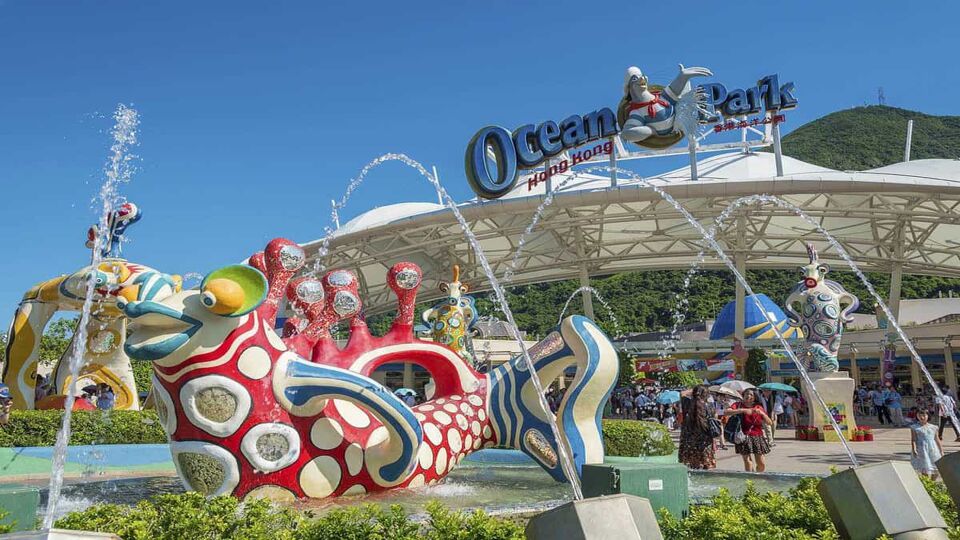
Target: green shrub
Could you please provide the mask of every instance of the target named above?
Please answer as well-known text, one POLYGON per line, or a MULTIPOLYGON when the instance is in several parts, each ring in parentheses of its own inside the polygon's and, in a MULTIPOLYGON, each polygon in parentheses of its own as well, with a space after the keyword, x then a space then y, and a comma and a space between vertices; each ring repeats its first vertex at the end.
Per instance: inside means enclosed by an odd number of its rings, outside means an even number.
POLYGON ((468 540, 523 540, 523 531, 520 526, 477 511, 471 514, 449 510, 435 501, 426 505, 427 519, 421 522, 412 521, 398 505, 385 509, 372 505, 337 508, 315 519, 311 514, 273 505, 265 500, 241 502, 229 495, 207 499, 193 492, 184 494, 158 496, 131 507, 108 504, 95 505, 85 510, 69 514, 55 523, 57 528, 113 533, 126 540, 162 540, 239 538, 251 540, 468 540))
POLYGON ((694 372, 677 371, 673 372, 665 372, 656 376, 663 386, 669 388, 690 388, 702 384, 703 380, 697 376, 694 372))
POLYGON ((603 427, 603 437, 606 455, 631 457, 668 455, 674 452, 675 446, 666 427, 658 423, 629 420, 604 419, 602 423, 603 427))
POLYGON ((748 382, 757 386, 766 382, 767 373, 766 368, 767 354, 765 350, 760 348, 754 348, 749 350, 748 357, 745 366, 745 374, 744 379, 748 382))
POLYGON ((126 540, 187 540, 231 538, 285 540, 294 539, 303 517, 293 510, 275 506, 264 499, 242 503, 229 495, 208 499, 196 492, 157 496, 131 507, 111 504, 94 505, 82 511, 70 513, 56 522, 56 527, 65 529, 112 533, 126 540))
MULTIPOLYGON (((72 416, 70 445, 107 444, 137 444, 166 443, 167 439, 155 411, 98 411, 75 411, 72 416)), ((9 424, 0 427, 0 447, 51 446, 55 444, 57 434, 62 422, 63 410, 15 410, 11 412, 9 424)))
POLYGON ((152 383, 153 369, 152 362, 148 361, 141 361, 131 360, 131 364, 136 387, 137 393, 149 392, 152 387, 152 383))
MULTIPOLYGON (((806 478, 801 480, 798 486, 785 493, 773 492, 760 494, 750 482, 744 495, 738 498, 732 496, 724 489, 706 505, 692 506, 687 517, 679 519, 665 511, 661 512, 660 526, 665 540, 688 540, 704 538, 718 540, 761 539, 772 538, 802 540, 823 540, 839 538, 817 491, 819 478, 806 478)), ((960 540, 960 524, 957 520, 957 512, 943 484, 922 478, 924 484, 943 516, 950 526, 948 533, 951 540, 960 540)))
POLYGON ((839 538, 816 491, 818 479, 805 479, 786 494, 775 492, 761 494, 750 483, 743 497, 735 498, 724 488, 708 505, 692 506, 688 516, 681 521, 663 510, 661 514, 661 529, 666 540, 705 538, 720 540, 778 538, 802 540, 809 539, 832 539, 839 538))
POLYGON ((951 540, 960 540, 960 518, 957 507, 953 502, 944 484, 921 476, 921 480, 949 527, 948 534, 951 540))

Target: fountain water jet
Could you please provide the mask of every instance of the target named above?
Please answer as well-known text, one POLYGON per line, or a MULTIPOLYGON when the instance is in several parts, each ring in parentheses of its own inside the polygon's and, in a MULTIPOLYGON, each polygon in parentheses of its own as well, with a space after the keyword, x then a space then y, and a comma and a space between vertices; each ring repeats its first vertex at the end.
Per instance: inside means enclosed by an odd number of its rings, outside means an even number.
MULTIPOLYGON (((676 292, 672 326, 670 332, 659 344, 658 356, 662 359, 666 357, 669 351, 675 350, 676 345, 679 341, 679 328, 686 319, 686 308, 689 304, 687 292, 695 276, 699 270, 705 259, 706 247, 701 247, 694 260, 689 267, 680 290, 676 292)), ((724 224, 736 210, 743 206, 760 202, 760 195, 750 195, 738 199, 729 204, 714 221, 707 233, 710 238, 715 238, 716 233, 722 228, 724 224)))
MULTIPOLYGON (((802 365, 789 343, 778 328, 776 323, 766 311, 755 296, 753 289, 726 254, 720 245, 689 212, 671 195, 659 187, 648 182, 635 172, 615 167, 605 166, 596 166, 579 171, 579 175, 592 171, 605 171, 609 173, 615 173, 639 182, 641 186, 651 189, 680 213, 683 217, 707 242, 720 259, 729 269, 757 305, 761 313, 773 330, 788 356, 797 366, 801 376, 810 387, 814 386, 807 372, 806 367, 802 365)), ((825 411, 849 458, 854 466, 859 466, 859 462, 843 435, 841 428, 830 413, 829 408, 818 393, 814 391, 818 403, 825 411)), ((571 180, 575 175, 567 179, 571 180)))
MULTIPOLYGON (((506 299, 504 290, 496 276, 479 242, 452 198, 440 183, 438 178, 427 171, 423 165, 404 154, 396 153, 388 153, 377 158, 363 167, 360 174, 351 181, 338 208, 343 206, 371 169, 387 161, 398 161, 412 168, 433 185, 440 199, 454 215, 483 269, 515 339, 519 346, 523 360, 528 369, 541 406, 550 426, 558 447, 560 464, 565 475, 570 482, 576 500, 583 499, 579 478, 571 456, 557 425, 555 416, 551 412, 542 383, 537 375, 534 364, 519 332, 512 312, 506 299)), ((321 268, 320 259, 326 255, 332 231, 324 237, 316 256, 317 260, 314 266, 315 273, 321 268)), ((332 218, 336 221, 338 205, 335 204, 332 218)))
POLYGON ((588 286, 581 286, 570 294, 564 305, 558 321, 562 322, 569 306, 576 296, 581 293, 587 292, 593 295, 601 304, 606 309, 609 320, 613 323, 615 333, 613 339, 624 336, 618 320, 612 308, 609 304, 595 288, 588 286))
MULTIPOLYGON (((133 109, 121 104, 113 115, 115 123, 111 133, 113 140, 108 161, 105 167, 105 179, 94 202, 101 202, 98 232, 95 236, 91 264, 95 270, 103 257, 101 248, 109 242, 110 231, 108 217, 124 200, 118 191, 119 185, 130 181, 134 172, 133 161, 137 158, 129 153, 130 147, 137 144, 138 113, 133 109)), ((93 271, 87 280, 83 306, 73 345, 69 362, 71 377, 68 391, 65 399, 63 423, 58 432, 53 456, 49 492, 49 500, 42 528, 47 529, 52 527, 62 486, 67 447, 70 441, 72 410, 75 399, 78 376, 81 368, 96 287, 95 275, 93 271)))
MULTIPOLYGON (((863 272, 838 240, 821 226, 816 220, 799 207, 778 197, 767 195, 754 195, 735 200, 730 206, 757 203, 768 203, 792 212, 813 227, 818 233, 822 235, 860 280, 879 306, 908 350, 913 360, 922 371, 938 398, 942 399, 943 395, 938 385, 921 357, 885 302, 875 289, 873 285, 866 277, 863 272), (746 202, 740 203, 741 199, 746 202)), ((956 413, 950 410, 949 414, 954 425, 960 425, 956 413)))

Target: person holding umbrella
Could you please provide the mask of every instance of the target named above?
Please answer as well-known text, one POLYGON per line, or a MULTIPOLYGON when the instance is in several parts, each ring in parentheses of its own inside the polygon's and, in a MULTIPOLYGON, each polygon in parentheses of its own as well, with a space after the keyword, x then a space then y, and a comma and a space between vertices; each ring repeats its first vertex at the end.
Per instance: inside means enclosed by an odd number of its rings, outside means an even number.
POLYGON ((708 390, 705 385, 698 385, 692 389, 691 395, 684 397, 682 401, 683 419, 681 423, 681 430, 679 452, 679 461, 692 469, 712 469, 716 467, 713 429, 711 425, 712 413, 707 402, 708 390))
POLYGON ((766 467, 764 456, 771 452, 771 446, 764 433, 764 426, 772 424, 772 420, 759 402, 756 389, 750 388, 743 391, 743 402, 732 404, 724 413, 729 419, 728 428, 733 425, 735 450, 737 454, 742 456, 745 471, 753 473, 754 469, 751 457, 756 461, 756 472, 764 472, 766 467))

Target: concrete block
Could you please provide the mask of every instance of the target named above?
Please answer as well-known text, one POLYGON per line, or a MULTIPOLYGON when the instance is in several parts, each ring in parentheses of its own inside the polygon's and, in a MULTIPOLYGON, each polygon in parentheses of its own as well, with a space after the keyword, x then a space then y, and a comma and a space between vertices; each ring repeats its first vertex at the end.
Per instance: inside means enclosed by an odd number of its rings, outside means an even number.
POLYGON ((13 524, 13 531, 33 530, 37 524, 37 513, 40 500, 39 490, 34 487, 10 484, 12 485, 0 486, 0 507, 9 514, 0 522, 6 525, 13 524))
POLYGON ((954 452, 949 454, 944 455, 936 464, 943 480, 956 506, 960 509, 960 452, 954 452))
POLYGON ((689 507, 689 480, 687 466, 676 463, 654 463, 621 462, 617 463, 589 464, 582 467, 582 485, 584 496, 588 498, 604 495, 627 494, 647 499, 656 513, 665 508, 675 517, 680 518, 687 514, 689 507))
POLYGON ((630 495, 621 494, 573 501, 543 513, 531 519, 526 526, 525 533, 528 540, 661 540, 662 536, 653 509, 648 500, 630 495))
POLYGON ((0 540, 120 540, 119 536, 109 533, 104 533, 68 530, 56 529, 46 529, 41 530, 18 532, 0 535, 0 540))
POLYGON ((895 540, 948 539, 944 529, 947 525, 909 463, 886 461, 840 472, 822 480, 818 488, 821 497, 831 518, 841 537, 853 540, 872 540, 884 534, 891 535, 895 540))

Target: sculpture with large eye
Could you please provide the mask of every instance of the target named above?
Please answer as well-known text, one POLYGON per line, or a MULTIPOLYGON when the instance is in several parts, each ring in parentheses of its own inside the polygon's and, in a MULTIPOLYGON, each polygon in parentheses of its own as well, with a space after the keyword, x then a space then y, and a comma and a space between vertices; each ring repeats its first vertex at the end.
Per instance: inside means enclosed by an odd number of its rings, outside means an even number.
POLYGON ((248 266, 242 265, 233 265, 215 271, 206 276, 201 284, 200 302, 211 312, 221 316, 236 317, 246 314, 255 308, 263 301, 266 289, 266 280, 262 273, 248 266))
MULTIPOLYGON (((556 459, 561 443, 569 446, 577 467, 603 461, 603 447, 598 408, 605 402, 617 379, 619 362, 612 345, 592 322, 577 316, 567 318, 546 340, 531 350, 542 378, 550 378, 574 364, 578 373, 556 418, 562 419, 566 442, 553 437, 540 408, 528 406, 523 398, 532 390, 531 373, 512 361, 481 375, 451 349, 465 344, 448 333, 436 344, 413 336, 415 296, 424 276, 416 264, 397 262, 387 273, 387 284, 397 297, 397 317, 385 335, 373 336, 363 320, 358 276, 348 269, 333 270, 321 278, 292 278, 304 263, 297 245, 285 239, 274 239, 262 253, 249 258, 250 266, 234 266, 214 271, 203 280, 199 289, 153 295, 147 293, 164 280, 151 278, 123 295, 126 316, 136 322, 124 348, 131 357, 153 362, 155 399, 160 420, 169 437, 173 462, 186 488, 208 494, 288 500, 298 497, 322 497, 357 494, 436 483, 469 453, 494 444, 516 448, 532 456, 558 481, 566 478, 556 459), (432 376, 427 403, 411 407, 370 375, 379 367, 400 360, 423 366, 432 376), (276 334, 277 316, 284 293, 302 319, 282 338, 276 334), (330 329, 341 320, 349 325, 350 337, 343 346, 333 339, 330 329)), ((457 272, 446 288, 454 301, 437 307, 435 324, 443 332, 461 331, 476 316, 457 272)))

